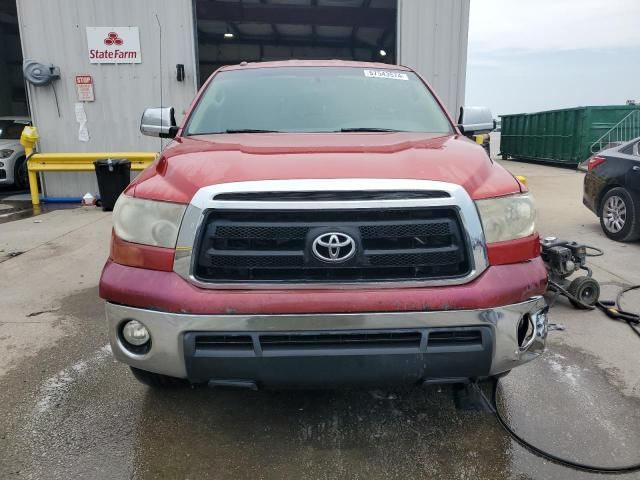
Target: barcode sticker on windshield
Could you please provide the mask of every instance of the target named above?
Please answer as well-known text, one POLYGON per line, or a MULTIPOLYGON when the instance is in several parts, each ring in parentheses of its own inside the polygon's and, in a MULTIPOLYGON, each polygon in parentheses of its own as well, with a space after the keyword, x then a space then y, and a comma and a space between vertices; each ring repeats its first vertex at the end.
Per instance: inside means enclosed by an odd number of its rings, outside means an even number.
POLYGON ((408 74, 394 71, 374 70, 364 70, 364 74, 366 77, 377 78, 382 78, 398 80, 409 80, 408 74))

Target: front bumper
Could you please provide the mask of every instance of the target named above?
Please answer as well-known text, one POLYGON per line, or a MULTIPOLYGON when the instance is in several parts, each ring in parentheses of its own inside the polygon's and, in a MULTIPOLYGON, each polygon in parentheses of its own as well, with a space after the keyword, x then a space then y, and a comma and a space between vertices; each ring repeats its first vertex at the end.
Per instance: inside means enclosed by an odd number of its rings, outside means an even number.
POLYGON ((537 296, 523 302, 500 307, 474 310, 456 310, 370 313, 240 315, 199 315, 161 312, 107 303, 106 310, 111 346, 116 359, 137 368, 197 382, 267 386, 315 386, 460 381, 500 374, 536 358, 544 349, 547 331, 546 303, 542 297, 537 296), (124 322, 129 319, 141 321, 151 333, 151 348, 144 354, 133 353, 125 347, 119 333, 124 322), (444 333, 474 332, 475 340, 471 344, 463 334, 460 342, 430 342, 435 331, 444 333), (338 343, 345 339, 379 338, 413 338, 413 344, 391 341, 338 343), (529 322, 531 335, 518 344, 518 326, 521 321, 529 322), (198 338, 205 339, 199 345, 198 338))
POLYGON ((4 162, 4 166, 0 168, 0 185, 11 185, 15 183, 14 172, 15 167, 15 163, 20 157, 20 153, 15 153, 8 158, 0 159, 0 162, 4 162))

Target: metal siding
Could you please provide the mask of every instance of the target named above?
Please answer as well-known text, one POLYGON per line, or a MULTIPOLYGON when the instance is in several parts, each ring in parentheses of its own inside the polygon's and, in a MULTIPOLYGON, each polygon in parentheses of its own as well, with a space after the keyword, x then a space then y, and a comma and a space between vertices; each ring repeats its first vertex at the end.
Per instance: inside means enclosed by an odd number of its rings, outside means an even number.
MULTIPOLYGON (((160 140, 142 136, 139 131, 139 121, 144 107, 160 105, 159 56, 157 14, 162 25, 162 58, 163 104, 176 107, 176 117, 179 122, 196 91, 196 73, 192 0, 155 0, 151 1, 127 0, 18 0, 18 14, 24 58, 50 63, 60 67, 62 78, 54 83, 60 108, 59 118, 51 87, 29 87, 30 104, 34 121, 40 132, 39 150, 44 151, 69 152, 96 151, 157 151, 160 147, 160 140), (87 54, 86 26, 135 26, 139 28, 142 60, 141 64, 90 64, 87 54), (96 102, 84 103, 90 139, 88 143, 79 141, 74 109, 76 98, 74 75, 84 73, 93 75, 96 102), (186 77, 184 82, 176 82, 175 67, 178 62, 184 64, 186 77)), ((76 196, 96 189, 94 175, 87 173, 47 173, 45 177, 45 191, 48 196, 76 196)))
POLYGON ((464 101, 466 74, 468 32, 470 0, 399 0, 398 23, 398 41, 399 63, 413 68, 429 81, 453 117, 457 119, 459 109, 464 101))

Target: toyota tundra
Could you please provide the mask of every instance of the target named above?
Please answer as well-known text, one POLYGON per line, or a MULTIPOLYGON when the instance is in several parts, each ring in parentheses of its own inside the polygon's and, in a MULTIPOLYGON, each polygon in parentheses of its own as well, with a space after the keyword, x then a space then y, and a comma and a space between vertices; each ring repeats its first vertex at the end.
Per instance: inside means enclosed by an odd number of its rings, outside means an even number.
POLYGON ((185 383, 249 387, 334 387, 346 385, 456 383, 500 376, 542 354, 548 329, 544 293, 548 276, 540 256, 533 199, 527 188, 467 136, 487 133, 494 123, 482 108, 463 108, 456 124, 425 80, 409 68, 384 64, 335 61, 284 61, 223 66, 206 81, 179 126, 170 107, 146 109, 141 122, 141 133, 172 139, 154 163, 134 180, 118 199, 114 212, 110 255, 100 279, 100 295, 104 300, 113 356, 129 365, 138 380, 156 387, 185 383))

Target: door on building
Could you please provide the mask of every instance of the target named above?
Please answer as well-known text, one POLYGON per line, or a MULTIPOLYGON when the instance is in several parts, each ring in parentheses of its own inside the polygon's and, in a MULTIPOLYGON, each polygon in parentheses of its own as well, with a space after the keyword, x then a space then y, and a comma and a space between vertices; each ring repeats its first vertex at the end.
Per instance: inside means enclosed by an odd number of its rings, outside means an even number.
POLYGON ((293 59, 336 59, 396 63, 397 0, 258 0, 250 1, 234 0, 228 1, 196 0, 199 76, 201 84, 220 66, 247 62, 293 59))
POLYGON ((26 96, 22 73, 22 55, 15 1, 0 1, 0 116, 26 116, 28 112, 26 96))

